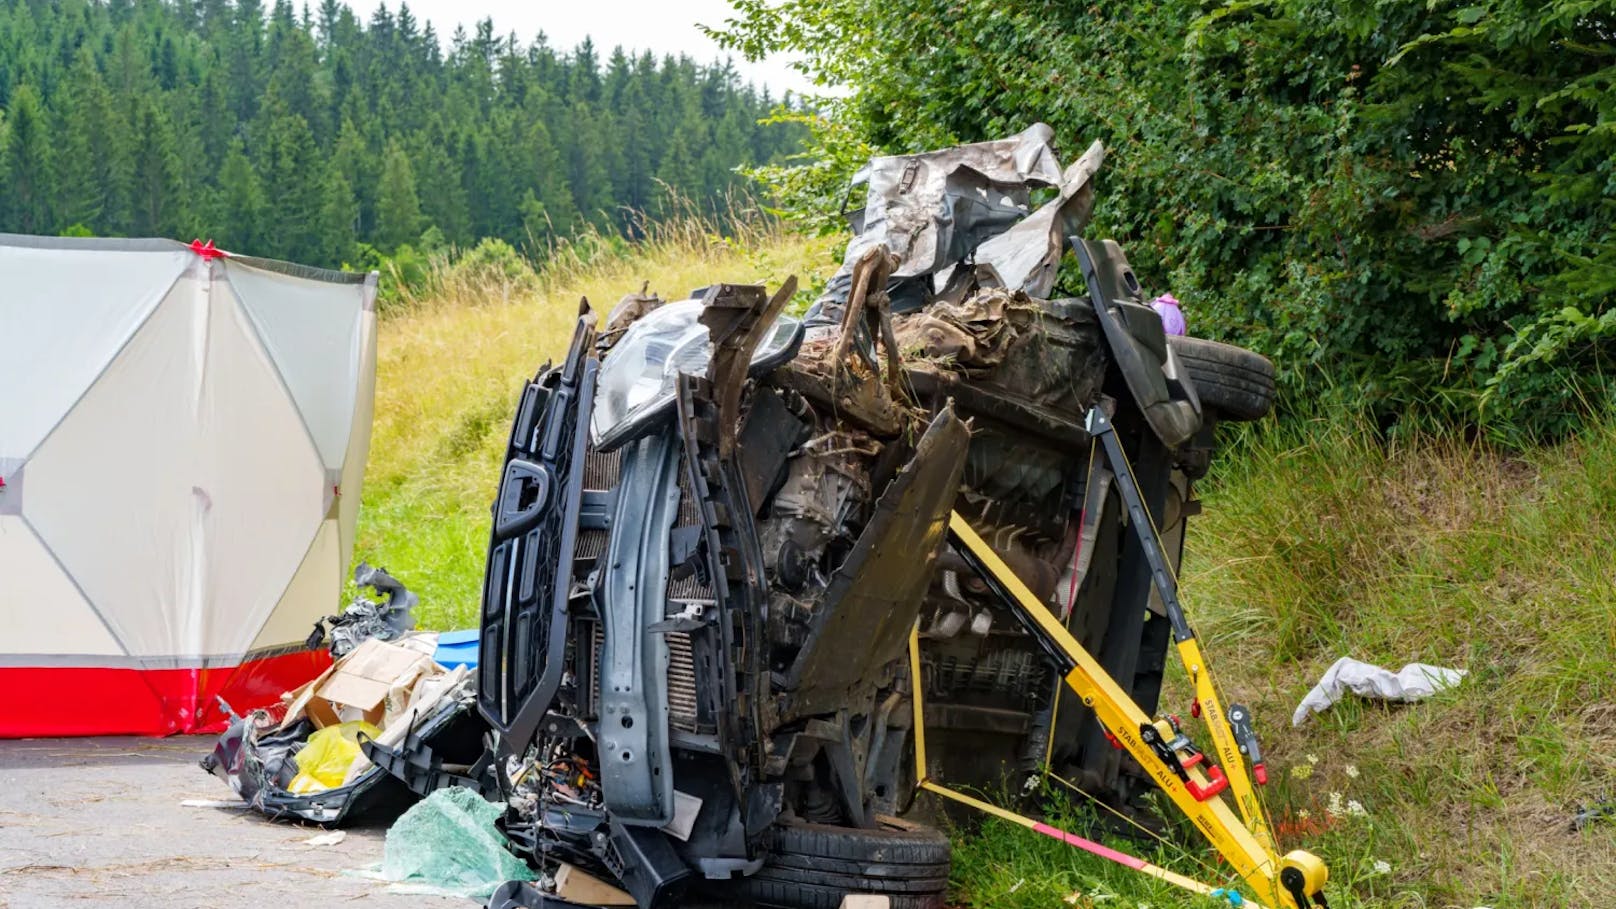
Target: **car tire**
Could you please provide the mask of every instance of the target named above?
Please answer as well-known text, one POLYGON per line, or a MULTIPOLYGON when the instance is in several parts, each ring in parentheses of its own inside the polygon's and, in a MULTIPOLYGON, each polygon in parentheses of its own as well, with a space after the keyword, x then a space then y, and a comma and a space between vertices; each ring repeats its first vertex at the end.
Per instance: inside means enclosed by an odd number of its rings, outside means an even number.
POLYGON ((1188 336, 1170 336, 1168 340, 1175 354, 1188 373, 1204 407, 1209 407, 1225 418, 1237 421, 1258 420, 1270 411, 1275 397, 1275 371, 1272 363, 1260 354, 1232 345, 1188 336))
POLYGON ((771 831, 768 843, 769 856, 764 866, 752 876, 728 882, 723 888, 724 897, 784 909, 838 909, 846 895, 855 893, 887 895, 891 909, 938 909, 945 905, 952 850, 946 835, 931 827, 897 818, 878 815, 876 828, 866 829, 813 824, 779 824, 771 831))

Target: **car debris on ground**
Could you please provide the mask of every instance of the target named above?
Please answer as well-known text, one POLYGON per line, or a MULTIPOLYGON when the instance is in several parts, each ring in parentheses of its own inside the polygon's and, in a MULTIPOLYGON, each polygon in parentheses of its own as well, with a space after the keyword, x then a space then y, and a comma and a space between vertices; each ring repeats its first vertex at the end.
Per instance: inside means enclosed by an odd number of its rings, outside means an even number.
POLYGON ((307 642, 309 648, 314 649, 326 644, 332 656, 339 659, 367 639, 393 641, 414 629, 414 621, 411 611, 419 602, 419 597, 382 569, 375 568, 362 561, 354 570, 354 583, 361 591, 340 615, 330 616, 317 623, 307 642), (382 599, 372 599, 363 592, 365 588, 372 588, 382 599))
POLYGON ((251 808, 269 816, 335 826, 363 816, 396 814, 433 789, 466 781, 453 771, 472 769, 483 752, 484 725, 474 712, 472 682, 466 667, 445 668, 434 660, 438 635, 408 631, 414 624, 408 613, 418 599, 388 574, 361 564, 355 582, 380 589, 387 600, 381 604, 361 596, 344 616, 331 619, 330 642, 336 659, 320 676, 283 695, 280 705, 233 718, 212 752, 201 760, 202 768, 224 780, 251 808))
POLYGON ((438 790, 408 809, 388 830, 384 845, 384 858, 373 876, 416 892, 486 899, 506 881, 532 881, 537 874, 509 851, 507 838, 495 827, 495 821, 504 813, 504 804, 490 803, 473 789, 454 787, 438 790))

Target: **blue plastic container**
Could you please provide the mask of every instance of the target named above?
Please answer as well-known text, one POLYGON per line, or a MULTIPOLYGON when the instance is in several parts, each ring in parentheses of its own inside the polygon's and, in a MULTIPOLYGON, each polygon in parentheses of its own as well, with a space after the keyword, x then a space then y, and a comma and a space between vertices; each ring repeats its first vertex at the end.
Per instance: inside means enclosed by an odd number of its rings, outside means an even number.
POLYGON ((476 629, 443 632, 439 634, 437 647, 434 653, 434 660, 446 668, 451 669, 461 666, 466 666, 470 669, 475 669, 478 665, 479 633, 476 629))

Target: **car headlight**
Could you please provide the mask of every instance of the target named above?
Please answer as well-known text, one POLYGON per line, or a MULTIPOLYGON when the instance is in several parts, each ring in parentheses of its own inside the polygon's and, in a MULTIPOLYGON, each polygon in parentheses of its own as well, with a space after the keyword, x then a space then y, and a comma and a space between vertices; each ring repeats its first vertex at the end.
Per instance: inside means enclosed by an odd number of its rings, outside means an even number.
MULTIPOLYGON (((608 451, 645 432, 671 410, 678 374, 698 376, 707 372, 711 354, 708 329, 698 321, 704 306, 697 299, 667 303, 634 322, 606 356, 600 370, 591 424, 591 437, 597 450, 608 451)), ((781 315, 753 353, 752 373, 774 368, 795 354, 803 332, 799 319, 781 315)))

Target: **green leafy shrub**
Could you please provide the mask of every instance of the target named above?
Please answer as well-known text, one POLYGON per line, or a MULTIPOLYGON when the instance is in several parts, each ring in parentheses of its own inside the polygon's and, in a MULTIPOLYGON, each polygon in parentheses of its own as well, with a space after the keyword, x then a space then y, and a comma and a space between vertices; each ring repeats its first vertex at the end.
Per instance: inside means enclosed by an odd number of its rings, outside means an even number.
POLYGON ((1573 405, 1600 395, 1589 366, 1609 344, 1603 320, 1616 290, 1616 44, 1616 8, 1595 0, 1434 0, 1424 3, 1241 0, 1213 6, 1190 0, 1100 5, 1020 0, 893 0, 876 8, 858 0, 741 0, 723 39, 742 52, 792 51, 811 75, 851 91, 823 108, 815 162, 803 171, 759 171, 791 203, 828 211, 866 145, 897 152, 1006 135, 1040 119, 1053 125, 1069 154, 1098 137, 1110 149, 1093 231, 1124 241, 1140 274, 1185 300, 1193 331, 1253 346, 1275 359, 1292 391, 1321 373, 1343 398, 1370 404, 1385 423, 1414 418, 1482 424, 1515 436, 1562 432, 1578 419, 1531 406, 1546 369, 1559 376, 1573 405))
POLYGON ((455 271, 477 279, 516 285, 532 284, 536 277, 529 261, 510 244, 498 238, 485 238, 457 259, 453 267, 455 271))
POLYGON ((377 303, 379 313, 384 314, 430 294, 434 287, 435 270, 432 258, 409 244, 402 244, 389 256, 370 244, 359 243, 356 263, 345 263, 344 269, 359 271, 376 271, 379 275, 377 303))

